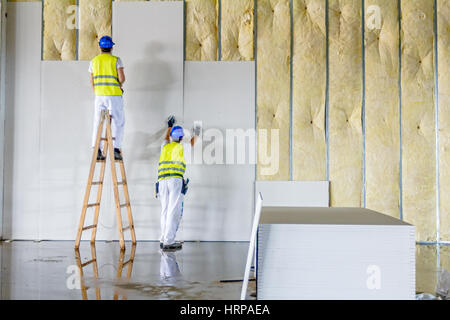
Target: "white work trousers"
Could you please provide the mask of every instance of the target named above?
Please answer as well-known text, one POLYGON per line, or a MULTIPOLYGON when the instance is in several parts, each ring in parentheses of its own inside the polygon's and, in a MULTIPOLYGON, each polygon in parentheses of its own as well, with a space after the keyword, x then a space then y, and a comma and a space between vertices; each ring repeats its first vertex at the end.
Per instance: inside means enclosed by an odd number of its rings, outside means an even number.
POLYGON ((159 197, 162 206, 161 217, 161 236, 160 241, 164 243, 164 245, 170 245, 175 243, 176 233, 182 217, 183 196, 182 192, 183 179, 174 177, 162 180, 159 183, 159 197))
MULTIPOLYGON (((95 99, 94 124, 93 126, 92 145, 93 149, 95 146, 99 122, 101 115, 102 110, 108 110, 112 118, 112 122, 111 127, 112 135, 115 139, 113 142, 114 148, 120 149, 122 145, 123 136, 125 120, 124 113, 123 99, 122 96, 96 96, 95 99)), ((101 144, 102 149, 103 144, 101 144)))

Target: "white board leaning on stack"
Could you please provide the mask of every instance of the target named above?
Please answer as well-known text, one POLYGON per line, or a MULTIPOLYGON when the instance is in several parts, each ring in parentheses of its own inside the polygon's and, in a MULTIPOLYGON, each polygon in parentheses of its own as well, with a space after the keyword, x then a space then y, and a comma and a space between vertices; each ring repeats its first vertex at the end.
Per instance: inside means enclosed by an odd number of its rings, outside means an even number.
POLYGON ((317 208, 263 207, 259 227, 257 249, 257 298, 262 300, 271 299, 355 299, 359 300, 370 299, 415 299, 415 227, 402 221, 371 210, 358 208, 317 208))

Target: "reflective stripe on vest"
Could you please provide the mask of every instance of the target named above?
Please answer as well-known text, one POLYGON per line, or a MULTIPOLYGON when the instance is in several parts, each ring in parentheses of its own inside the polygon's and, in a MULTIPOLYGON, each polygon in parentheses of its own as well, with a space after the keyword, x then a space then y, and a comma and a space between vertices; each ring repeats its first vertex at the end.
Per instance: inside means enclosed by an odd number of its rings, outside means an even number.
POLYGON ((101 54, 92 59, 92 67, 94 83, 95 93, 96 95, 117 96, 122 95, 122 91, 118 77, 117 66, 117 60, 118 58, 110 54, 101 54))
POLYGON ((174 177, 183 178, 185 173, 186 165, 183 154, 183 146, 179 143, 173 142, 164 146, 162 150, 159 163, 158 174, 158 181, 174 177))

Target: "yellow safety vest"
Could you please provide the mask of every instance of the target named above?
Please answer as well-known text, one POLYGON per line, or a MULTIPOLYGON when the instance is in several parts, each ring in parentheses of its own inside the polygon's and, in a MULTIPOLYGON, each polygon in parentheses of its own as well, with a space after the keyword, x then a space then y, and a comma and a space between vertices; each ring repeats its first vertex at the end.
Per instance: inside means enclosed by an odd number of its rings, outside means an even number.
POLYGON ((162 150, 159 163, 158 174, 158 181, 174 177, 183 178, 185 171, 186 167, 186 163, 183 154, 183 147, 180 143, 176 142, 172 142, 164 146, 162 150))
POLYGON ((110 54, 101 54, 92 59, 92 68, 94 80, 95 94, 103 96, 121 96, 122 92, 119 81, 118 77, 117 66, 117 60, 118 58, 110 54))

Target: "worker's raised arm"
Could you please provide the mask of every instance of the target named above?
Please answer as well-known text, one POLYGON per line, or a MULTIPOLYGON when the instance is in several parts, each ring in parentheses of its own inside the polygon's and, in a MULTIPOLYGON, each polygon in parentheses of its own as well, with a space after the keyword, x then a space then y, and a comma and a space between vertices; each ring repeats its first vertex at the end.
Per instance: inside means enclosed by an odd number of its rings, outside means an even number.
POLYGON ((126 79, 125 76, 124 72, 124 68, 123 67, 118 69, 118 78, 121 85, 121 87, 124 83, 126 79))

